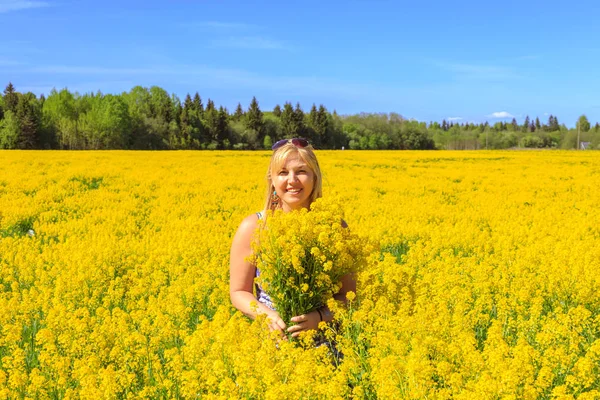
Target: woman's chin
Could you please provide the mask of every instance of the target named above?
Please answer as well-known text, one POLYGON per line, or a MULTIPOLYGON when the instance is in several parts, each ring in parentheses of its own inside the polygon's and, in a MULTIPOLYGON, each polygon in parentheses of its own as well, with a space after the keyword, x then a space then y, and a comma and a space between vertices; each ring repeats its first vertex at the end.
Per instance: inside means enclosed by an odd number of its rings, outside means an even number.
POLYGON ((284 210, 292 211, 293 210, 298 210, 309 207, 309 202, 305 200, 305 202, 299 199, 295 201, 288 201, 284 202, 283 207, 284 210))

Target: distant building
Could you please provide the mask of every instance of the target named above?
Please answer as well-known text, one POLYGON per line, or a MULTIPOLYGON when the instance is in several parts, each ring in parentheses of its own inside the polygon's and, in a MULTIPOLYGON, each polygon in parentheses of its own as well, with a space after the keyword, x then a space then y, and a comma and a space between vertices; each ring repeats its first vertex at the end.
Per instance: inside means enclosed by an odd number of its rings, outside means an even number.
POLYGON ((591 149, 591 142, 581 142, 580 145, 580 149, 582 150, 586 150, 591 149))

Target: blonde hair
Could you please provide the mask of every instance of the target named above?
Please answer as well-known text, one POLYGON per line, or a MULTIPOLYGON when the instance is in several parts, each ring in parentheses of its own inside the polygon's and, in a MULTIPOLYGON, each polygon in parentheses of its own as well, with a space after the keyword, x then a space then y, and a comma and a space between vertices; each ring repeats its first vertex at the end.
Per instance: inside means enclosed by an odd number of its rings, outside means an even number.
POLYGON ((310 204, 318 198, 322 197, 322 176, 319 164, 315 155, 313 147, 309 145, 303 148, 295 146, 290 140, 289 142, 276 149, 271 157, 270 163, 267 172, 266 181, 267 179, 267 190, 264 210, 274 210, 282 205, 279 202, 278 207, 272 205, 272 196, 275 189, 272 180, 272 172, 280 169, 285 163, 290 156, 298 156, 310 168, 314 175, 313 190, 310 196, 310 204))

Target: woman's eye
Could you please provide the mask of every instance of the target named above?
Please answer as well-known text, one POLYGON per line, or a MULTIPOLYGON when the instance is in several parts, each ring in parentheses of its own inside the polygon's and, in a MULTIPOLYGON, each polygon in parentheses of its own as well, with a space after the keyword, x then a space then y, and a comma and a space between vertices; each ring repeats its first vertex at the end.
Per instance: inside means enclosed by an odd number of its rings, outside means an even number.
POLYGON ((287 175, 287 171, 281 171, 277 174, 281 176, 283 175, 287 175))

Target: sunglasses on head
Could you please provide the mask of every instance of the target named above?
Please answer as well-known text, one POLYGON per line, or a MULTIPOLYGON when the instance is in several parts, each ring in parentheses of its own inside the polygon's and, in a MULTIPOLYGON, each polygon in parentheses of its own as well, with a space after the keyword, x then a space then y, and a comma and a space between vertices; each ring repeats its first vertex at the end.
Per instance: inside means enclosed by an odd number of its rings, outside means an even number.
POLYGON ((301 138, 294 138, 290 139, 283 139, 278 141, 272 146, 272 150, 276 150, 284 145, 288 143, 292 143, 295 146, 300 148, 304 148, 310 145, 310 144, 307 139, 301 138))

